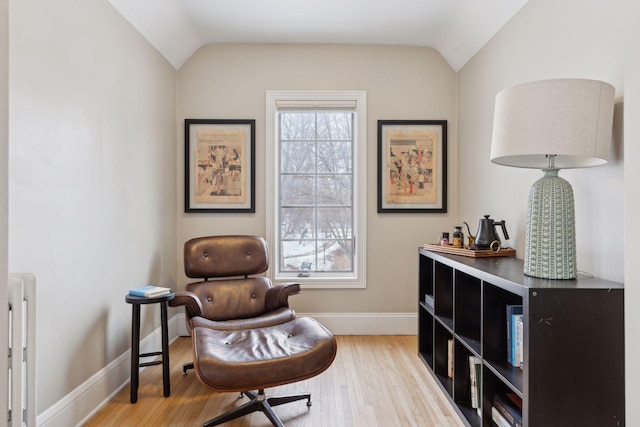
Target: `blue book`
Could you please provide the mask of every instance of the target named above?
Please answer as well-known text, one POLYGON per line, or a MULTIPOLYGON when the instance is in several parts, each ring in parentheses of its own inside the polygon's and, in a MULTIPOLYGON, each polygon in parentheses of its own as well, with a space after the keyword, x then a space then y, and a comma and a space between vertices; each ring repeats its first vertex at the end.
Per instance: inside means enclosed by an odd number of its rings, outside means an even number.
POLYGON ((506 335, 507 341, 507 362, 514 366, 515 351, 515 341, 514 337, 515 331, 515 326, 513 322, 513 316, 518 314, 522 314, 523 310, 522 305, 506 305, 506 319, 507 331, 506 335))
POLYGON ((514 314, 512 317, 512 357, 511 366, 523 368, 523 353, 522 355, 523 347, 523 314, 514 314))
POLYGON ((161 296, 170 294, 171 292, 170 288, 154 286, 153 285, 149 285, 143 287, 131 289, 129 291, 129 295, 149 298, 161 296))

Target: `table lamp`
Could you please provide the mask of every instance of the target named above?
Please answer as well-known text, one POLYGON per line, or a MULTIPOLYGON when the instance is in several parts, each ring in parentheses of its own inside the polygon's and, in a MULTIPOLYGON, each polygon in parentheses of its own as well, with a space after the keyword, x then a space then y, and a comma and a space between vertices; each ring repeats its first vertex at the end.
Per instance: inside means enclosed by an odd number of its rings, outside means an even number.
POLYGON ((584 79, 552 79, 521 84, 504 89, 496 97, 490 160, 494 163, 507 166, 542 169, 544 176, 534 183, 529 194, 526 222, 524 274, 535 277, 551 279, 574 279, 577 275, 574 201, 572 186, 557 174, 560 169, 600 166, 607 163, 611 144, 615 89, 609 83, 584 79))

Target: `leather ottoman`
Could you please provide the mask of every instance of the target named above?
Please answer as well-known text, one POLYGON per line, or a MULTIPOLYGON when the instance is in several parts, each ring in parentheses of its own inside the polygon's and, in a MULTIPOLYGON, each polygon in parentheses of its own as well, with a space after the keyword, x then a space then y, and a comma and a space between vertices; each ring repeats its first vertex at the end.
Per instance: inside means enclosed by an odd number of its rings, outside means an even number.
POLYGON ((251 329, 225 331, 199 327, 194 328, 192 340, 195 366, 198 377, 202 383, 218 391, 245 391, 255 389, 262 389, 304 380, 319 374, 328 368, 334 360, 337 350, 337 345, 334 336, 313 318, 301 317, 280 325, 251 329))

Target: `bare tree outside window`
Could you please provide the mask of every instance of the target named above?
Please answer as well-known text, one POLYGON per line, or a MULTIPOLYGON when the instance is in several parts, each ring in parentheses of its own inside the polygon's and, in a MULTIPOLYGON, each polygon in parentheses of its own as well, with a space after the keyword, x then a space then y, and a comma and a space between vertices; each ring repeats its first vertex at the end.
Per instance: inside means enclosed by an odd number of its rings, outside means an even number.
POLYGON ((354 219, 353 194, 354 113, 336 110, 307 111, 279 111, 280 183, 279 206, 281 223, 279 231, 280 253, 280 272, 301 272, 303 263, 311 263, 305 265, 305 274, 316 272, 354 272, 354 233, 353 229, 354 219))

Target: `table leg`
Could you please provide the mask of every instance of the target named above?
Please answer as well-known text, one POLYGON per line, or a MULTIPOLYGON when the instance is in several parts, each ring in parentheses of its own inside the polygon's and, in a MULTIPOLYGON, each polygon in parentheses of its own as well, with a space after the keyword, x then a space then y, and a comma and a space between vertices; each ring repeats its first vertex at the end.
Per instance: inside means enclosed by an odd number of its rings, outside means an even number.
POLYGON ((131 372, 130 395, 130 403, 137 403, 137 393, 139 382, 139 353, 140 331, 140 304, 132 304, 133 315, 132 316, 132 331, 131 354, 131 372))
POLYGON ((169 304, 165 301, 161 303, 161 319, 162 341, 162 356, 163 374, 163 378, 164 396, 167 397, 170 395, 170 374, 169 351, 168 326, 167 311, 167 304, 169 304))

